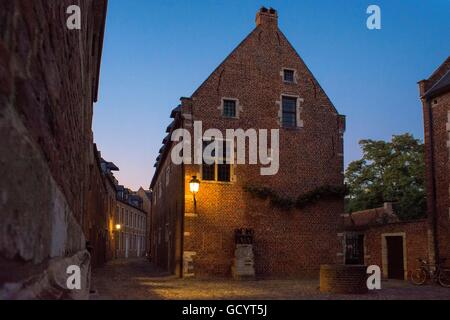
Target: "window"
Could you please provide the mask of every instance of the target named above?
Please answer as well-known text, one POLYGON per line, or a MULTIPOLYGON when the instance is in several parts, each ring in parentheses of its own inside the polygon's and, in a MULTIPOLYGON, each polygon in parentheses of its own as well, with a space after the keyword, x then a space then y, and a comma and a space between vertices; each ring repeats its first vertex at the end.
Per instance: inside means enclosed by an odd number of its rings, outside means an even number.
POLYGON ((219 164, 217 165, 218 175, 217 180, 220 181, 224 182, 228 182, 231 181, 231 169, 229 164, 219 164))
POLYGON ((283 78, 285 82, 294 83, 295 81, 295 71, 293 70, 288 69, 284 69, 283 72, 283 78))
POLYGON ((364 264, 364 234, 356 234, 350 233, 346 235, 345 259, 345 263, 350 265, 354 264, 355 265, 364 264))
POLYGON ((202 180, 210 181, 214 181, 215 179, 215 164, 210 165, 205 163, 203 163, 202 168, 202 180))
POLYGON ((282 126, 285 127, 289 128, 293 128, 297 126, 297 119, 296 121, 297 115, 297 98, 291 97, 282 97, 282 126))
POLYGON ((236 116, 236 101, 234 100, 223 100, 223 116, 226 117, 231 118, 235 118, 236 116))
POLYGON ((230 145, 228 141, 224 140, 219 141, 215 142, 213 140, 203 141, 203 151, 208 146, 213 143, 217 143, 216 148, 211 155, 214 159, 215 163, 211 164, 207 164, 204 158, 202 168, 202 180, 206 181, 210 181, 231 182, 231 166, 229 158, 230 150, 230 145), (215 152, 219 152, 216 158, 215 152), (221 163, 216 163, 219 159, 221 163))

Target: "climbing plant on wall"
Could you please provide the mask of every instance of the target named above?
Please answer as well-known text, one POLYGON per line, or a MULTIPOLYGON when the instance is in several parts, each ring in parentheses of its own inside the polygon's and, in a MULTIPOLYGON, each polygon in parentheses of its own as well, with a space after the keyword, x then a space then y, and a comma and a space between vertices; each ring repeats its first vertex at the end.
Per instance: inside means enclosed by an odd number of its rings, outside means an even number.
POLYGON ((294 208, 301 209, 327 198, 345 197, 347 190, 345 186, 334 186, 328 185, 319 187, 315 189, 300 195, 296 198, 293 198, 282 196, 273 190, 267 187, 262 187, 247 185, 243 189, 250 194, 262 200, 270 200, 270 204, 274 207, 284 210, 289 210, 294 208))

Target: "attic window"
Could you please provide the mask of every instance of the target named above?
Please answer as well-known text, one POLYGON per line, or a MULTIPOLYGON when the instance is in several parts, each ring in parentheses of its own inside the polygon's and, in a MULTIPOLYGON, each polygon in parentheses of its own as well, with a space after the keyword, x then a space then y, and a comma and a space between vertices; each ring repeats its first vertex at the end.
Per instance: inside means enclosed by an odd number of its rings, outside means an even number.
POLYGON ((290 69, 284 69, 283 72, 283 80, 286 82, 290 83, 294 83, 295 77, 295 71, 290 69))
POLYGON ((236 116, 236 101, 234 100, 224 100, 223 103, 223 116, 226 117, 231 118, 235 118, 236 116))

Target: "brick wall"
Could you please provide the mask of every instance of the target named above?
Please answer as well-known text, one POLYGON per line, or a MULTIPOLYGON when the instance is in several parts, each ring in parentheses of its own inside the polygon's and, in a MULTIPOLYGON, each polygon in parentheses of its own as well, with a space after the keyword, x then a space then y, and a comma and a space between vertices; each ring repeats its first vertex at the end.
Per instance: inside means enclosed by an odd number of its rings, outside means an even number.
POLYGON ((362 294, 368 292, 367 281, 367 269, 365 266, 357 265, 322 265, 320 271, 320 291, 326 293, 351 294, 362 294))
MULTIPOLYGON (((203 130, 214 127, 225 133, 225 129, 280 129, 280 171, 274 176, 261 176, 259 165, 233 165, 233 178, 230 183, 208 182, 201 179, 201 167, 197 165, 184 165, 184 182, 174 190, 162 194, 177 194, 183 189, 184 205, 183 251, 186 259, 192 259, 195 276, 229 276, 234 252, 234 229, 239 228, 253 228, 255 232, 255 266, 257 275, 265 277, 284 277, 308 274, 318 275, 320 264, 335 263, 340 244, 337 236, 340 220, 339 214, 343 212, 343 199, 323 201, 304 209, 287 212, 273 208, 269 203, 254 198, 242 189, 247 184, 269 187, 281 195, 295 197, 323 185, 343 185, 343 140, 344 118, 340 116, 312 74, 277 26, 276 16, 262 17, 258 14, 258 26, 250 34, 211 75, 190 98, 182 98, 181 113, 183 121, 179 126, 189 129, 193 137, 192 121, 203 121, 203 130), (299 102, 297 128, 291 129, 280 128, 280 101, 282 95, 297 96, 299 102), (221 116, 222 98, 232 98, 239 100, 239 116, 235 119, 226 119, 221 116), (194 214, 192 195, 189 191, 189 181, 194 174, 202 180, 197 198, 197 208, 194 214), (295 69, 295 82, 289 84, 282 81, 283 68, 295 69)), ((162 169, 171 159, 163 157, 159 162, 158 169, 152 184, 155 189, 160 182, 162 169)), ((157 203, 152 209, 153 216, 166 216, 157 203)), ((155 225, 163 225, 155 221, 155 225)))
POLYGON ((91 130, 93 107, 97 92, 98 75, 105 18, 106 1, 81 0, 71 1, 18 0, 13 1, 1 0, 0 5, 0 71, 0 166, 1 214, 0 235, 0 297, 26 298, 53 297, 75 297, 64 289, 65 283, 58 283, 50 290, 47 277, 65 277, 64 261, 80 263, 83 271, 83 295, 88 293, 89 255, 84 252, 86 239, 89 235, 88 205, 89 201, 89 177, 95 161, 92 149, 93 139, 91 130), (70 31, 66 28, 67 7, 74 4, 80 4, 82 13, 82 29, 70 31), (6 282, 17 283, 14 291, 3 287, 6 282), (51 273, 42 272, 50 267, 51 273))
POLYGON ((404 256, 405 279, 409 279, 409 274, 419 266, 418 258, 424 259, 430 261, 430 239, 429 226, 427 220, 394 223, 378 226, 374 226, 364 232, 365 265, 377 265, 381 268, 383 276, 387 277, 387 250, 385 241, 382 237, 391 236, 402 236, 403 238, 405 251, 403 252, 404 256))
POLYGON ((157 178, 152 185, 152 207, 150 235, 151 241, 151 257, 154 264, 158 267, 178 275, 182 275, 182 243, 184 234, 183 229, 184 195, 183 176, 183 165, 173 165, 170 159, 170 151, 173 146, 168 143, 167 158, 161 160, 163 164, 157 168, 158 172, 157 178))
POLYGON ((435 235, 440 257, 445 258, 450 261, 450 205, 449 194, 450 186, 449 137, 450 127, 449 123, 450 103, 450 87, 435 94, 428 94, 429 90, 450 70, 450 57, 426 80, 422 80, 419 84, 423 107, 425 136, 426 158, 427 200, 428 210, 428 214, 431 226, 435 225, 435 235))

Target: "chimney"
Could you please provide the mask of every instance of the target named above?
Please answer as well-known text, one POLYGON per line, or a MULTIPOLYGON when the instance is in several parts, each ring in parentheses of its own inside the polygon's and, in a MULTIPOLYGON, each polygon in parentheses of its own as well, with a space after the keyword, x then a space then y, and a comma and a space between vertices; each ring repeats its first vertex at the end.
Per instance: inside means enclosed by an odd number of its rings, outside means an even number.
POLYGON ((276 10, 272 8, 267 9, 266 7, 261 7, 256 16, 256 25, 257 27, 261 25, 265 26, 269 26, 278 27, 278 15, 276 10))

